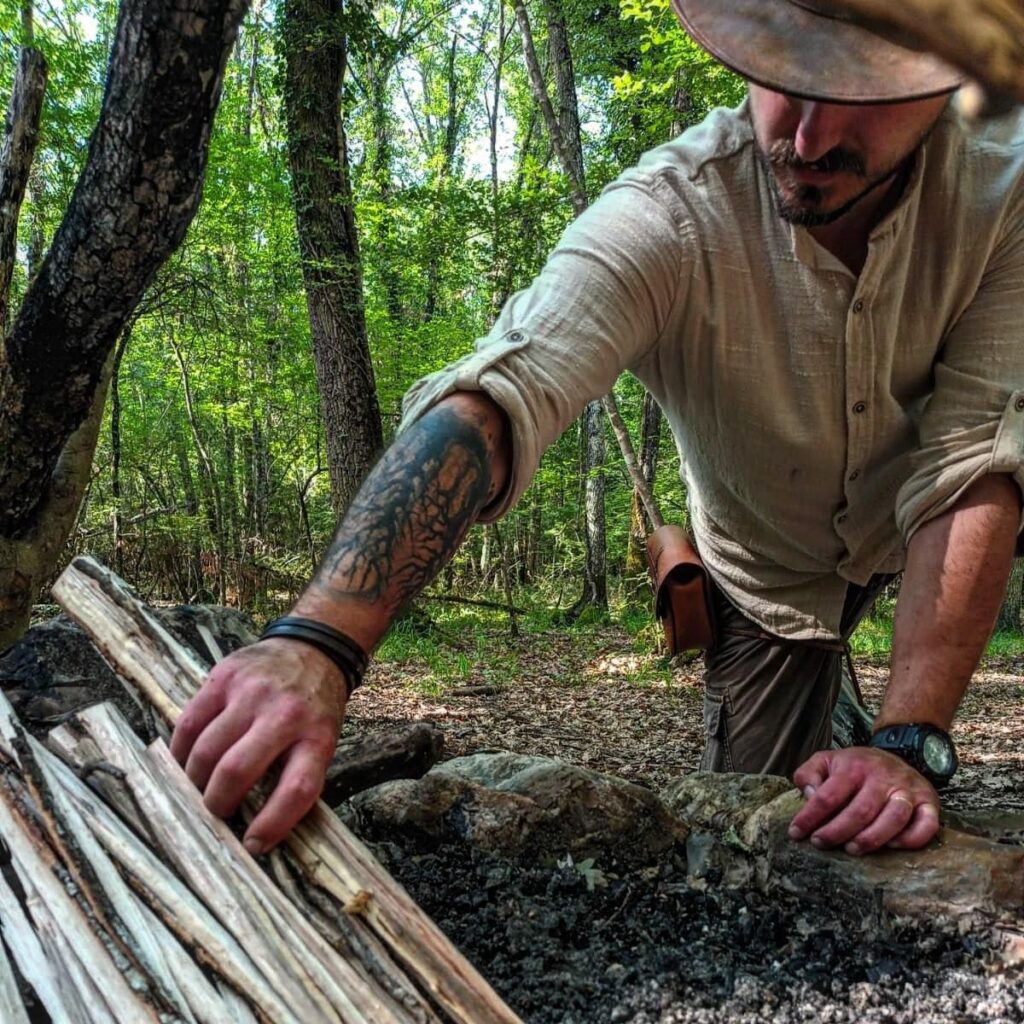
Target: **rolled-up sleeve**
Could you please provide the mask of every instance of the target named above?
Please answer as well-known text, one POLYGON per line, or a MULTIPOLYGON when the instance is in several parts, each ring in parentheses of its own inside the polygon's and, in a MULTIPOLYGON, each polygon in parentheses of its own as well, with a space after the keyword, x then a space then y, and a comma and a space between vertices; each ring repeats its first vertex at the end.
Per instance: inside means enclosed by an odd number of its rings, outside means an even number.
POLYGON ((513 464, 508 487, 480 516, 485 522, 497 519, 511 507, 528 486, 547 447, 560 436, 588 402, 608 392, 621 371, 641 359, 659 339, 678 301, 694 251, 687 237, 691 229, 674 191, 655 175, 632 170, 607 188, 599 199, 568 227, 540 274, 529 287, 509 299, 489 334, 477 341, 473 351, 447 367, 416 382, 404 398, 401 432, 440 400, 457 391, 484 391, 506 412, 512 428, 513 464))
POLYGON ((935 368, 934 389, 919 423, 919 447, 912 457, 912 473, 898 494, 896 511, 897 525, 907 541, 922 524, 950 509, 971 485, 988 473, 1010 474, 1024 493, 1024 201, 1020 202, 991 257, 976 294, 948 336, 935 368))

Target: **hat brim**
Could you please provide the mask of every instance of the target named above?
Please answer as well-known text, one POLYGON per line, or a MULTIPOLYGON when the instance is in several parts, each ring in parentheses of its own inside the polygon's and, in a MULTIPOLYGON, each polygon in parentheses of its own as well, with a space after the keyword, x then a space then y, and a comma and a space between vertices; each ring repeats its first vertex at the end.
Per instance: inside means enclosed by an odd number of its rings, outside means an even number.
POLYGON ((728 67, 755 83, 795 96, 840 103, 889 103, 921 99, 950 92, 963 83, 962 73, 934 55, 897 44, 856 23, 814 11, 792 0, 671 0, 676 13, 690 37, 728 67))

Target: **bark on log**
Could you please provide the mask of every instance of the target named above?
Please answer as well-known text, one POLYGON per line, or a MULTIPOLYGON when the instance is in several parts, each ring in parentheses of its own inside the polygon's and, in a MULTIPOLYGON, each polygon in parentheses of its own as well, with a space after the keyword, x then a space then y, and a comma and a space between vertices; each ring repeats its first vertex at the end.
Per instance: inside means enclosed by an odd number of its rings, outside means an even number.
MULTIPOLYGON (((418 981, 458 1024, 518 1024, 519 1020, 462 955, 326 805, 321 801, 288 838, 287 845, 310 880, 341 906, 351 907, 398 961, 405 964, 418 981)), ((77 558, 53 587, 54 596, 91 637, 116 670, 175 722, 183 704, 199 687, 206 672, 193 655, 174 640, 150 612, 114 575, 90 559, 77 558)), ((255 805, 250 800, 246 813, 253 814, 255 805)), ((104 749, 104 755, 112 761, 112 750, 104 749)))
POLYGON ((219 99, 225 63, 246 5, 243 0, 126 0, 121 5, 101 114, 83 170, 63 220, 0 349, 0 650, 9 646, 26 627, 30 604, 51 572, 77 515, 97 434, 89 417, 103 401, 108 358, 117 338, 161 264, 179 244, 198 206, 213 118, 219 99))
POLYGON ((379 735, 355 737, 341 742, 327 771, 325 786, 320 798, 333 808, 358 792, 392 779, 421 777, 438 761, 443 750, 443 733, 430 723, 418 722, 401 731, 379 735))
POLYGON ((1024 103, 1024 2, 1020 0, 906 0, 898 4, 887 0, 837 0, 837 5, 867 21, 884 33, 894 30, 917 41, 921 45, 961 68, 996 94, 1005 93, 1024 103))
POLYGON ((212 123, 220 95, 224 69, 245 5, 239 0, 123 0, 102 110, 83 170, 67 212, 17 317, 0 362, 0 534, 9 535, 28 525, 46 490, 63 445, 86 417, 109 351, 157 270, 182 239, 199 203, 212 123))

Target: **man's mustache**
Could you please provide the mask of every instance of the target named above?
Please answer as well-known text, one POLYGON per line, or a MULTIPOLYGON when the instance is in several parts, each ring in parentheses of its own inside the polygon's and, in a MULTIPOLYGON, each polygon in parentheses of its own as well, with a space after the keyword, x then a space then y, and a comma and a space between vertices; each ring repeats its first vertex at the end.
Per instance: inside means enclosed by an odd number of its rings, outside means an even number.
POLYGON ((810 162, 801 159, 797 154, 794 141, 784 139, 773 143, 767 154, 770 165, 775 168, 785 168, 804 169, 830 173, 846 172, 862 177, 866 175, 865 161, 857 154, 842 147, 835 147, 817 160, 810 162))

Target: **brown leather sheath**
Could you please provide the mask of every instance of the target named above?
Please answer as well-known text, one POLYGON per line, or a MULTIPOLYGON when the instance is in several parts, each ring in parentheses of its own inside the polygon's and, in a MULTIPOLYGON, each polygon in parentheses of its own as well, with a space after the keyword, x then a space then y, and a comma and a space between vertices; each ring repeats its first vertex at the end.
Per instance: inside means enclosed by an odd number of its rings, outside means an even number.
POLYGON ((663 626, 669 651, 673 655, 686 651, 708 649, 714 645, 714 626, 711 578, 684 528, 670 524, 656 529, 647 539, 647 555, 650 574, 655 596, 655 611, 663 626))

